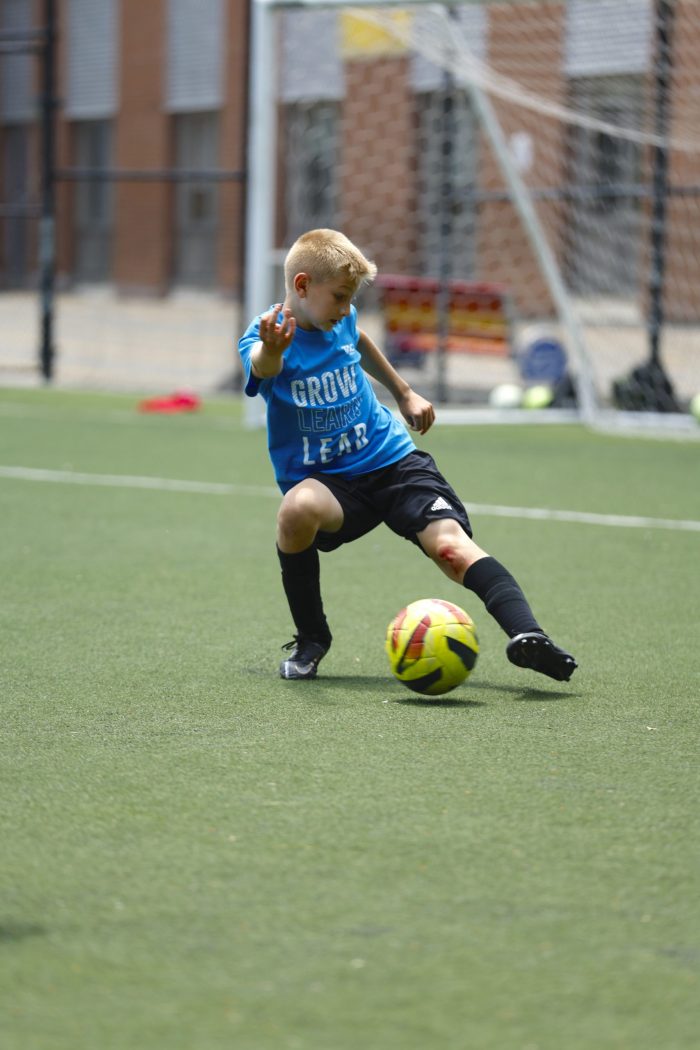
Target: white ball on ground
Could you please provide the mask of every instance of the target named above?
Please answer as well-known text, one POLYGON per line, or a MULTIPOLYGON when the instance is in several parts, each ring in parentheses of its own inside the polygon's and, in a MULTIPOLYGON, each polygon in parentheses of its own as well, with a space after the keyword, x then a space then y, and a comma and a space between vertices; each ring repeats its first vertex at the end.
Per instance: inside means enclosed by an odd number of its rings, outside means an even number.
POLYGON ((516 408, 521 405, 523 394, 522 388, 516 384, 510 383, 503 383, 493 388, 489 394, 489 403, 492 407, 501 408, 516 408))

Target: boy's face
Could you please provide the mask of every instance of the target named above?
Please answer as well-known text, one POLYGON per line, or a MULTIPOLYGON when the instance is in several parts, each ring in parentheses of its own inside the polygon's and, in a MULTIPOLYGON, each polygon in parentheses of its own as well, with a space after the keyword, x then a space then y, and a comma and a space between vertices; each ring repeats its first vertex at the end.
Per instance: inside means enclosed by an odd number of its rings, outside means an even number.
POLYGON ((353 298, 357 290, 357 285, 344 276, 326 281, 319 281, 306 274, 298 274, 295 279, 294 287, 297 300, 294 312, 299 326, 307 330, 316 329, 326 332, 330 331, 341 320, 349 314, 353 298))

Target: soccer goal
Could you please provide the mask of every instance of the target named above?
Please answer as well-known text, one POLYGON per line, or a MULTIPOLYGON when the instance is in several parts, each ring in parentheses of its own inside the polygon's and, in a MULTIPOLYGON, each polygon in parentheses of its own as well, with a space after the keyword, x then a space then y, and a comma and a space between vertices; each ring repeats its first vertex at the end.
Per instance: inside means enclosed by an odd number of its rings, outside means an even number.
POLYGON ((458 415, 530 391, 527 400, 596 424, 649 421, 691 426, 687 403, 700 389, 700 8, 699 0, 506 0, 443 4, 412 0, 347 4, 332 0, 254 0, 252 34, 246 312, 253 316, 282 295, 281 261, 288 247, 303 230, 326 225, 343 229, 379 266, 382 278, 361 302, 363 322, 401 369, 420 371, 420 383, 458 415))

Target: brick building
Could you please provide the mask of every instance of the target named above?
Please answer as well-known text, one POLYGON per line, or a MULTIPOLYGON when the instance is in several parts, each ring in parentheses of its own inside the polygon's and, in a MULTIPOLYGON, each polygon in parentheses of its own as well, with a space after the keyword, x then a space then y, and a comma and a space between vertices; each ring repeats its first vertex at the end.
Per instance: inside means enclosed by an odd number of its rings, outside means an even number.
MULTIPOLYGON (((251 0, 58 0, 58 276, 62 282, 109 281, 123 291, 158 295, 179 284, 241 294, 243 266, 248 57, 251 0), (224 180, 165 178, 164 172, 226 172, 224 180), (121 172, 119 180, 79 177, 85 169, 121 172)), ((539 316, 551 309, 542 274, 468 92, 396 35, 336 10, 287 10, 280 16, 271 50, 279 97, 277 245, 283 249, 303 229, 318 225, 340 226, 372 255, 384 271, 435 275, 448 255, 453 277, 503 282, 511 291, 522 316, 539 316)), ((569 287, 582 298, 610 295, 644 304, 649 272, 651 153, 645 144, 550 118, 501 96, 494 101, 497 117, 527 185, 536 194, 539 219, 569 287)), ((612 124, 648 129, 653 118, 655 44, 653 0, 465 4, 452 17, 475 59, 541 98, 612 124)), ((15 210, 38 196, 37 61, 26 56, 0 56, 0 199, 7 205, 0 221, 0 285, 29 285, 35 280, 36 225, 15 210)), ((668 183, 679 191, 667 205, 666 307, 669 318, 684 321, 700 317, 695 214, 700 176, 698 151, 670 151, 668 183)), ((699 22, 695 0, 675 4, 675 46, 669 130, 682 140, 700 112, 699 22)), ((44 5, 38 0, 0 0, 0 32, 39 25, 44 5)))
MULTIPOLYGON (((545 316, 553 310, 538 260, 513 203, 513 195, 467 88, 428 58, 438 40, 442 56, 450 55, 450 27, 436 36, 429 11, 413 10, 385 17, 369 29, 347 12, 291 11, 283 16, 284 59, 280 72, 281 125, 285 141, 277 242, 287 244, 301 229, 336 222, 374 257, 382 270, 434 275, 441 271, 445 250, 453 277, 500 282, 511 291, 521 316, 545 316), (303 53, 311 39, 324 61, 299 69, 292 56, 303 53), (387 18, 411 21, 412 33, 388 31, 387 18), (319 170, 328 173, 323 193, 304 191, 317 184, 319 170), (422 51, 405 42, 423 38, 427 46, 422 51), (451 112, 446 125, 445 100, 449 94, 451 112)), ((462 48, 457 61, 482 63, 501 83, 488 97, 521 179, 533 196, 539 221, 569 289, 578 299, 630 301, 643 317, 649 293, 653 194, 651 137, 658 131, 655 107, 659 73, 656 4, 649 0, 577 0, 510 3, 463 4, 450 15, 462 48), (524 93, 543 106, 521 104, 524 93), (624 129, 621 135, 605 132, 607 126, 624 129), (585 119, 579 124, 570 116, 578 111, 585 119)), ((697 217, 700 198, 700 67, 695 59, 700 29, 697 0, 680 0, 674 5, 672 70, 666 90, 666 135, 691 148, 668 149, 665 239, 666 315, 669 320, 696 321, 700 315, 700 287, 694 277, 700 254, 697 217)))
MULTIPOLYGON (((241 286, 249 0, 57 0, 57 125, 56 129, 58 278, 60 282, 108 281, 125 291, 159 295, 176 283, 217 288, 236 294, 241 286), (228 173, 222 181, 168 179, 167 173, 198 170, 228 173), (123 174, 117 181, 107 175, 115 169, 123 174), (91 179, 79 174, 87 169, 93 172, 91 179)), ((36 225, 18 212, 39 199, 38 117, 39 62, 29 54, 0 56, 0 197, 7 206, 0 239, 0 273, 3 286, 23 286, 35 280, 36 225)), ((0 33, 26 32, 42 25, 44 5, 36 0, 0 0, 0 33)))

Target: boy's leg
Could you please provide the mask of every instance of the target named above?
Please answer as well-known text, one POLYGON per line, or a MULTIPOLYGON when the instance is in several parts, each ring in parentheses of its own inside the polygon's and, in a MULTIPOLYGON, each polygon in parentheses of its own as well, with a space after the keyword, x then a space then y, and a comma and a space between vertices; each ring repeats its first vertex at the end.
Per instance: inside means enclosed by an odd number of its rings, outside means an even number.
POLYGON ((539 625, 518 583, 504 566, 481 549, 464 531, 460 524, 452 519, 440 519, 430 523, 417 537, 423 548, 449 578, 471 590, 482 600, 487 610, 496 620, 511 640, 506 649, 509 660, 519 666, 532 668, 558 680, 568 680, 577 666, 575 660, 569 654, 555 646, 539 625))
POLYGON ((318 664, 330 647, 331 633, 324 613, 320 587, 320 571, 319 556, 314 544, 318 530, 335 532, 343 523, 343 511, 335 497, 326 487, 312 479, 307 479, 286 493, 279 510, 277 522, 277 548, 282 574, 282 581, 292 617, 298 633, 290 647, 293 651, 280 667, 281 676, 287 678, 314 678, 318 664))
POLYGON ((483 550, 469 537, 455 520, 446 518, 431 522, 417 537, 425 551, 451 579, 471 590, 482 600, 487 610, 511 638, 523 632, 542 632, 519 585, 507 569, 483 550))
POLYGON ((287 554, 278 548, 277 552, 280 564, 283 586, 294 624, 299 635, 313 640, 330 642, 330 632, 324 612, 320 588, 320 568, 318 551, 313 547, 299 553, 287 554))

